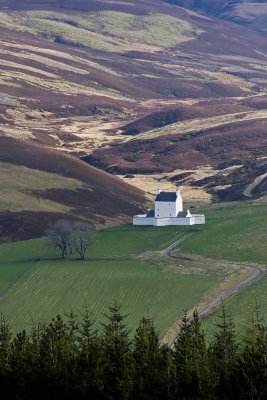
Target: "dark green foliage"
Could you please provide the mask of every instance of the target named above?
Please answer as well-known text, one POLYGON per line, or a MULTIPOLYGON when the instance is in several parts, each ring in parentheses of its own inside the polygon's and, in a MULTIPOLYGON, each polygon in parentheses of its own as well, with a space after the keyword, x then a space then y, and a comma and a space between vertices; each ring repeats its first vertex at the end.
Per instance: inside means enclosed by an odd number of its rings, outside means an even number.
POLYGON ((72 311, 64 319, 59 315, 47 325, 41 324, 34 325, 30 333, 23 331, 13 336, 5 318, 0 317, 0 390, 1 400, 85 400, 90 399, 102 400, 106 399, 115 400, 214 400, 218 399, 263 400, 267 398, 267 334, 257 310, 252 316, 246 340, 242 345, 237 346, 234 327, 231 319, 226 313, 223 307, 211 345, 207 345, 197 312, 190 319, 185 312, 181 322, 181 327, 173 349, 166 345, 161 345, 152 320, 146 317, 141 320, 132 341, 130 341, 125 317, 121 312, 119 305, 115 301, 106 314, 107 321, 101 333, 94 331, 90 310, 85 305, 81 319, 72 311))
POLYGON ((158 381, 160 356, 159 341, 152 322, 150 318, 143 318, 140 323, 135 336, 133 346, 133 363, 134 369, 133 373, 134 381, 134 394, 140 399, 149 399, 153 394, 153 398, 158 398, 157 394, 159 394, 158 381))
POLYGON ((246 339, 246 345, 238 363, 237 375, 236 377, 239 383, 239 390, 237 394, 237 399, 265 399, 267 391, 267 333, 266 328, 262 323, 262 318, 260 314, 258 306, 256 304, 256 309, 252 316, 251 325, 248 330, 248 333, 246 339))
POLYGON ((233 373, 236 367, 238 358, 238 347, 236 342, 235 329, 231 317, 227 315, 223 304, 221 314, 219 317, 219 321, 216 326, 216 331, 214 335, 214 339, 210 349, 211 364, 212 370, 213 382, 222 399, 230 399, 232 394, 233 373))
POLYGON ((182 396, 185 394, 193 398, 208 399, 209 375, 209 371, 208 354, 204 336, 197 313, 195 311, 192 319, 189 319, 186 313, 184 315, 182 319, 181 329, 178 337, 175 343, 175 358, 177 373, 178 392, 182 396))
POLYGON ((103 398, 110 399, 121 399, 125 400, 129 398, 131 390, 132 384, 131 378, 132 374, 131 368, 132 364, 131 359, 131 354, 130 343, 125 323, 125 316, 121 314, 119 305, 115 301, 114 304, 109 307, 109 312, 106 316, 108 321, 106 325, 104 325, 104 332, 102 340, 102 348, 104 356, 104 384, 105 392, 103 398))

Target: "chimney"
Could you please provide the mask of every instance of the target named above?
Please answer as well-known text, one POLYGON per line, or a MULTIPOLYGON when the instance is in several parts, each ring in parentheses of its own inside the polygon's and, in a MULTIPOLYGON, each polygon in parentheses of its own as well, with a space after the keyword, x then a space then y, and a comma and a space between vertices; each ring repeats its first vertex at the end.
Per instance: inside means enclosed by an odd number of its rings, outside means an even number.
POLYGON ((161 192, 161 190, 159 189, 157 189, 156 194, 160 194, 161 192))
POLYGON ((187 210, 187 214, 186 217, 192 217, 192 215, 190 211, 191 210, 187 210))
POLYGON ((180 190, 177 190, 176 193, 177 197, 180 197, 180 190))

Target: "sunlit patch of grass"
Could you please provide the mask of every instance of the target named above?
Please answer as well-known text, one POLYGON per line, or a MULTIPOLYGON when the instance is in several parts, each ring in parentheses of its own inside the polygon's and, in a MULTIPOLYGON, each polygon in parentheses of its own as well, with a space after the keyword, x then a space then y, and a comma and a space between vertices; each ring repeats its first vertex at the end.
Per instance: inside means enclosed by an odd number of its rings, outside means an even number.
POLYGON ((267 219, 267 205, 256 205, 247 201, 246 203, 236 203, 211 207, 205 210, 206 218, 206 224, 198 228, 199 232, 181 245, 181 251, 183 252, 224 259, 248 262, 267 263, 267 229, 266 231, 267 219))
POLYGON ((155 50, 175 46, 183 42, 193 39, 203 32, 199 28, 188 22, 166 14, 159 13, 144 15, 134 15, 129 13, 110 11, 93 12, 85 14, 64 14, 56 12, 44 11, 30 11, 25 14, 13 14, 8 15, 3 18, 3 25, 14 29, 27 31, 52 41, 67 43, 78 46, 86 46, 99 49, 116 52, 145 49, 155 50), (20 23, 18 25, 18 15, 20 23))
MULTIPOLYGON (((158 129, 154 129, 140 134, 138 135, 138 139, 149 139, 156 138, 162 136, 184 134, 188 134, 201 131, 208 129, 235 122, 242 121, 254 120, 259 119, 266 119, 267 115, 266 110, 258 110, 260 111, 243 112, 239 113, 235 113, 211 117, 192 119, 180 122, 174 123, 158 129)), ((133 140, 130 136, 127 141, 133 140)))
POLYGON ((0 184, 1 188, 0 199, 0 211, 9 211, 13 212, 20 211, 67 212, 70 211, 68 207, 62 204, 42 198, 42 193, 49 189, 63 189, 74 190, 82 186, 81 182, 77 180, 60 176, 56 174, 35 170, 22 166, 16 166, 12 164, 0 162, 0 184))

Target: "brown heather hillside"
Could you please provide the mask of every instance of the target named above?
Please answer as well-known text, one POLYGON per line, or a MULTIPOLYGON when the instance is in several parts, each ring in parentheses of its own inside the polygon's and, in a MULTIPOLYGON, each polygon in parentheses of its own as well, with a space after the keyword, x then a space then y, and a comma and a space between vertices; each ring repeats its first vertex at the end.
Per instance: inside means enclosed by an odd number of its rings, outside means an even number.
POLYGON ((267 33, 267 0, 165 0, 169 3, 174 4, 197 11, 206 13, 206 14, 229 20, 246 26, 259 32, 267 33))
POLYGON ((81 220, 96 226, 104 226, 127 221, 130 216, 141 210, 141 206, 145 200, 141 191, 120 181, 119 179, 85 164, 78 159, 58 151, 29 142, 8 137, 0 137, 0 175, 2 186, 1 190, 0 235, 1 240, 14 240, 18 238, 29 238, 42 235, 50 222, 59 219, 81 220), (42 181, 38 188, 38 179, 42 181), (21 199, 20 203, 16 203, 16 199, 21 199), (24 196, 27 195, 26 202, 24 196))
MULTIPOLYGON (((0 0, 0 161, 2 193, 0 203, 2 231, 8 231, 15 238, 40 234, 50 220, 63 217, 86 219, 97 225, 126 219, 145 205, 145 199, 142 193, 113 176, 98 171, 77 158, 81 157, 88 162, 113 174, 119 174, 123 180, 151 193, 158 186, 172 189, 181 184, 180 176, 187 176, 182 181, 183 189, 190 197, 192 189, 196 198, 204 196, 206 202, 211 195, 216 199, 216 189, 212 194, 206 184, 195 187, 193 182, 206 178, 210 179, 222 173, 221 164, 225 166, 224 174, 228 176, 233 159, 239 166, 255 160, 260 164, 266 153, 267 83, 267 38, 235 24, 216 20, 156 0, 94 1, 8 1, 0 0)), ((252 193, 256 198, 266 192, 264 183, 252 193)), ((253 181, 262 171, 262 164, 247 178, 253 181)))

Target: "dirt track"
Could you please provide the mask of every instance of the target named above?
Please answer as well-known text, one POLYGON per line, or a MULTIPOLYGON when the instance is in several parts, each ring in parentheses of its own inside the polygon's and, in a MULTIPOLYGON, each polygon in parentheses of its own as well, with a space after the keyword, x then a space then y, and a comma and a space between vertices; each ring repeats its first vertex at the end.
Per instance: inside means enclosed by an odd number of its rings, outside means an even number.
MULTIPOLYGON (((259 268, 252 264, 246 263, 235 263, 235 265, 239 267, 250 271, 251 275, 247 278, 236 284, 231 288, 225 291, 207 304, 207 305, 200 309, 198 312, 199 317, 203 317, 211 312, 214 308, 219 306, 225 300, 236 294, 246 287, 252 283, 260 276, 261 272, 259 268)), ((193 233, 189 233, 184 236, 174 243, 167 248, 162 250, 160 253, 161 255, 172 258, 178 258, 170 254, 173 250, 180 244, 187 239, 193 235, 193 233)), ((179 334, 179 331, 178 331, 171 342, 171 346, 174 344, 175 340, 179 334)))
POLYGON ((253 182, 247 186, 243 193, 246 197, 251 197, 253 196, 252 193, 255 188, 267 177, 267 172, 263 174, 256 178, 254 182, 253 182))

